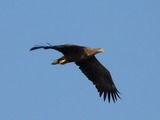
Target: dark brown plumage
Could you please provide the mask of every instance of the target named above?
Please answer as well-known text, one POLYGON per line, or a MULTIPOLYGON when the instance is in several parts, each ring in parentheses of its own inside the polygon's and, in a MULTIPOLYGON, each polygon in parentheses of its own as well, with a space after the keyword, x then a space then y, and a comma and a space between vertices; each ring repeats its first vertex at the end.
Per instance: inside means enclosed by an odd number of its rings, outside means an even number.
POLYGON ((83 46, 73 45, 70 44, 60 45, 53 46, 49 44, 48 46, 37 46, 33 47, 29 50, 32 50, 30 51, 42 48, 47 49, 54 49, 62 53, 63 53, 64 56, 56 60, 54 60, 52 64, 65 64, 71 62, 75 62, 75 63, 88 78, 90 80, 91 80, 96 87, 99 93, 100 97, 101 97, 103 93, 103 96, 104 99, 105 101, 107 94, 109 103, 111 98, 112 98, 114 102, 117 101, 117 97, 120 98, 119 93, 113 81, 109 71, 96 59, 95 54, 102 52, 104 52, 104 50, 100 48, 94 48, 94 49, 83 46))

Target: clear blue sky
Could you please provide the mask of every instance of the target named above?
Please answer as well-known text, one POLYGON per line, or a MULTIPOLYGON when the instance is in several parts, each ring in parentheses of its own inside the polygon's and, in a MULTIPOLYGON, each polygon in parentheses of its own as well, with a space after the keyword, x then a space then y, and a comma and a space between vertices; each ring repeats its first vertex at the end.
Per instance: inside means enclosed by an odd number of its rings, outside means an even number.
POLYGON ((160 43, 160 0, 83 0, 0 0, 0 43, 1 41, 0 51, 0 120, 91 120, 156 120, 160 119, 160 43), (54 66, 50 65, 53 60, 61 57, 61 53, 51 50, 41 50, 30 52, 29 49, 37 44, 44 44, 47 42, 54 45, 69 43, 83 45, 91 47, 102 47, 106 52, 102 54, 98 54, 97 57, 110 71, 117 87, 121 93, 122 100, 119 100, 115 103, 104 102, 99 96, 97 91, 93 84, 84 76, 75 64, 68 64, 64 66, 60 65, 54 66))

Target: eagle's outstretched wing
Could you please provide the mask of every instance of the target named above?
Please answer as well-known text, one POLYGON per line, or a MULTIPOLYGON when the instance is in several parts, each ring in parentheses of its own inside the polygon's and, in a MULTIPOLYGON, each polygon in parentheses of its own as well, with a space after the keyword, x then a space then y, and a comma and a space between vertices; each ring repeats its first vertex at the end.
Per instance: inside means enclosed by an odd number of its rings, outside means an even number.
POLYGON ((31 48, 30 51, 43 48, 44 49, 53 49, 58 51, 64 54, 71 54, 75 51, 81 52, 79 51, 83 52, 82 51, 85 47, 84 46, 80 46, 71 44, 57 45, 53 45, 55 46, 48 44, 48 46, 44 46, 38 45, 31 48))
POLYGON ((87 76, 89 80, 91 80, 96 87, 99 93, 100 97, 101 97, 103 93, 104 99, 105 100, 107 95, 108 95, 108 99, 109 103, 110 101, 111 96, 114 102, 117 100, 117 97, 120 98, 119 93, 119 92, 114 84, 114 83, 111 76, 109 71, 97 60, 95 56, 92 57, 83 61, 77 62, 75 62, 79 67, 83 73, 87 76))

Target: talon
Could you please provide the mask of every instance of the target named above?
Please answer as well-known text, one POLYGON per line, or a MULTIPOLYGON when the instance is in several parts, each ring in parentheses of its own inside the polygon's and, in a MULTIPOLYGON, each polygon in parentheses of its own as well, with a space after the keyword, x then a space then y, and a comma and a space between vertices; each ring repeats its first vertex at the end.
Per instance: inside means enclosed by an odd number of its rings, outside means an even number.
POLYGON ((55 60, 51 63, 52 65, 59 64, 57 59, 55 60))
POLYGON ((54 65, 59 64, 63 64, 67 63, 67 61, 65 57, 62 57, 62 58, 54 60, 51 64, 54 65))

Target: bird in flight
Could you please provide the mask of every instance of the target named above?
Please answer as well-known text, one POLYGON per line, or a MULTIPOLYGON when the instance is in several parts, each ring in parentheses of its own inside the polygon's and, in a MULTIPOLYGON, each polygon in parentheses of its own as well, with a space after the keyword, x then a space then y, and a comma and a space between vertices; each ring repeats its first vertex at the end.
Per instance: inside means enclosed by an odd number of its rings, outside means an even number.
POLYGON ((119 95, 120 94, 115 85, 112 79, 110 72, 99 62, 95 56, 98 53, 104 52, 104 50, 100 48, 91 48, 83 46, 75 45, 71 44, 59 45, 52 45, 48 44, 47 46, 35 46, 30 49, 30 51, 43 48, 44 49, 53 49, 58 51, 62 53, 64 56, 60 57, 62 58, 57 59, 52 62, 53 65, 59 64, 63 65, 70 62, 75 62, 76 65, 80 67, 79 68, 90 81, 92 81, 95 86, 96 87, 100 97, 101 97, 103 93, 103 96, 105 102, 107 96, 108 96, 108 100, 110 103, 111 97, 114 102, 118 100, 116 99, 119 98, 121 99, 119 95))

